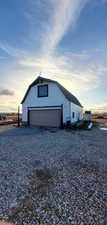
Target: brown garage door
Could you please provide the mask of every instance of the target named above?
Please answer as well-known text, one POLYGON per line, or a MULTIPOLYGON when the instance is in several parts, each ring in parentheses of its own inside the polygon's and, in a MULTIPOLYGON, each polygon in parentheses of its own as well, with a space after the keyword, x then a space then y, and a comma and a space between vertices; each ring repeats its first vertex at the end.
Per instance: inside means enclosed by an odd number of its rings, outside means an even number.
POLYGON ((55 127, 60 127, 61 125, 61 110, 59 109, 47 109, 43 110, 30 110, 29 113, 29 121, 30 125, 36 126, 40 126, 55 127))

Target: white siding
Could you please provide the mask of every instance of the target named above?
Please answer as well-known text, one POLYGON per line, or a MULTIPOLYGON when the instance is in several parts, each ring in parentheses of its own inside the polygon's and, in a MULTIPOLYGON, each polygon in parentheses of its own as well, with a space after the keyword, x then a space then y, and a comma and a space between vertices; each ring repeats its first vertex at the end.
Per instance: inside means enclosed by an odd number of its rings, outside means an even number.
POLYGON ((75 103, 70 103, 71 107, 71 113, 70 111, 71 115, 71 123, 74 122, 79 121, 77 120, 82 120, 83 118, 83 108, 80 107, 80 106, 73 104, 75 103), (73 111, 74 113, 74 119, 73 116, 73 111))
MULTIPOLYGON (((22 106, 22 112, 23 110, 22 119, 23 122, 27 122, 27 113, 28 107, 39 107, 54 106, 63 104, 63 122, 65 123, 70 117, 70 103, 65 97, 57 85, 53 83, 48 83, 48 90, 48 97, 42 97, 38 98, 37 95, 37 85, 33 87, 32 87, 27 96, 22 106)), ((43 85, 46 84, 47 84, 47 83, 43 83, 43 85)))

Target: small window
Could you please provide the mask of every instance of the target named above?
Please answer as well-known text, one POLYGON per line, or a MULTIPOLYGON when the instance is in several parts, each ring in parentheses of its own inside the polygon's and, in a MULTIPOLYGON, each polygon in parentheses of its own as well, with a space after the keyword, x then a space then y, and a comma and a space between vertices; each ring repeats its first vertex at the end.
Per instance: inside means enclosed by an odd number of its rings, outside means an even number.
POLYGON ((72 117, 75 118, 75 112, 72 112, 72 117))
POLYGON ((48 85, 41 85, 39 86, 38 87, 38 97, 48 97, 48 85))

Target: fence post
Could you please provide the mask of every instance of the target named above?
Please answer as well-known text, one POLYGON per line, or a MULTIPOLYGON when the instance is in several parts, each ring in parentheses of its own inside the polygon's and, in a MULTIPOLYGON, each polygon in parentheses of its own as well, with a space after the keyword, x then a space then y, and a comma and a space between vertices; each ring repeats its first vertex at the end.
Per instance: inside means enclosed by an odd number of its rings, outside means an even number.
POLYGON ((20 127, 20 106, 18 106, 18 127, 20 127))

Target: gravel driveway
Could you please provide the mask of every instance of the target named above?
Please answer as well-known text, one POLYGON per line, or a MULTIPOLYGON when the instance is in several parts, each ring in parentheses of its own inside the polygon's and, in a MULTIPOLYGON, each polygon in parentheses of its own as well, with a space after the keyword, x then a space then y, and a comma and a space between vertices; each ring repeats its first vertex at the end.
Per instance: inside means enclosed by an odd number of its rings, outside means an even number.
POLYGON ((0 220, 8 221, 18 225, 88 225, 107 225, 107 130, 102 130, 95 128, 91 131, 84 131, 46 130, 28 130, 24 130, 17 134, 17 132, 12 135, 12 127, 4 127, 0 132, 0 220))

